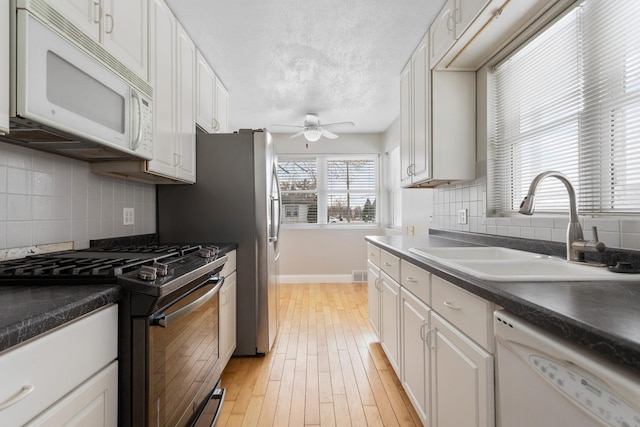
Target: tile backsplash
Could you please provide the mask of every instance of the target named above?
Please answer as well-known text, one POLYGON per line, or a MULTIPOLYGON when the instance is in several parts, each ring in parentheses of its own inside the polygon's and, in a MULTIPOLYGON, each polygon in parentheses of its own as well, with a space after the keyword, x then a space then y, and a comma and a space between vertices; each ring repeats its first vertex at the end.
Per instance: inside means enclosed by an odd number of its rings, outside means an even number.
POLYGON ((156 233, 156 203, 155 186, 109 177, 91 174, 89 163, 24 148, 0 142, 0 249, 4 249, 61 242, 74 242, 74 248, 88 248, 89 240, 149 233, 156 233), (123 225, 123 211, 125 207, 134 209, 134 225, 123 225))
MULTIPOLYGON (((486 212, 487 198, 486 161, 477 164, 476 180, 468 182, 440 186, 434 190, 434 217, 430 227, 440 229, 473 232, 513 237, 518 237, 559 242, 565 242, 569 214, 555 216, 540 214, 529 216, 519 215, 508 217, 487 217, 486 212), (467 224, 458 224, 457 214, 460 209, 467 209, 467 224)), ((599 240, 603 241, 607 247, 634 250, 640 250, 640 215, 613 217, 593 217, 580 215, 580 219, 586 240, 592 238, 591 226, 597 226, 599 240)))

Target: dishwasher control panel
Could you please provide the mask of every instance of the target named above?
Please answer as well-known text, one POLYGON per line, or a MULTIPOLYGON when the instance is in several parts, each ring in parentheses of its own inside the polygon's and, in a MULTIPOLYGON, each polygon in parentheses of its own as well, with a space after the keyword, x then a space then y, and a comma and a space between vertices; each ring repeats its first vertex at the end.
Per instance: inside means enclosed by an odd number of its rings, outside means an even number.
POLYGON ((529 364, 551 384, 581 406, 585 410, 612 427, 640 427, 640 413, 608 390, 602 385, 568 368, 553 361, 537 355, 529 355, 529 364))

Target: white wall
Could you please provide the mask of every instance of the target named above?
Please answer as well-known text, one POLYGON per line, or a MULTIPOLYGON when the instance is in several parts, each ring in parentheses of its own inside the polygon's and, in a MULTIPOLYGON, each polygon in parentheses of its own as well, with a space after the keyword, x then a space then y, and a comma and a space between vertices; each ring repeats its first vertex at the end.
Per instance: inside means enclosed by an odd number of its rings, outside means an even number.
MULTIPOLYGON (((362 226, 346 228, 340 225, 325 225, 300 228, 293 226, 283 226, 279 240, 280 254, 280 279, 282 283, 351 282, 352 270, 366 270, 367 264, 365 236, 384 234, 384 228, 362 226)), ((321 139, 315 142, 308 142, 302 136, 292 139, 290 134, 273 134, 277 154, 383 154, 383 141, 382 134, 358 134, 340 133, 340 138, 333 140, 321 139)), ((382 191, 377 206, 384 206, 388 202, 382 191)), ((383 225, 387 219, 381 218, 383 225)))
POLYGON ((15 248, 54 243, 73 242, 76 248, 88 248, 89 240, 149 233, 155 233, 156 228, 155 217, 156 203, 155 186, 95 175, 90 172, 88 163, 0 142, 0 249, 15 248), (122 213, 124 207, 133 207, 135 211, 135 225, 123 226, 122 213))

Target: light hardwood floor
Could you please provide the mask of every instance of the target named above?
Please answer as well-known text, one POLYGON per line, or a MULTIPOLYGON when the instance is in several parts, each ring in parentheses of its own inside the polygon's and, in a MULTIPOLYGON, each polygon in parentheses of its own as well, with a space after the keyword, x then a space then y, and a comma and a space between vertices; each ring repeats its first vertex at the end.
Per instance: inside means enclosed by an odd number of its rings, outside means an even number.
POLYGON ((281 286, 281 327, 272 351, 264 357, 233 357, 222 374, 222 386, 226 388, 226 395, 218 426, 420 426, 420 421, 375 336, 368 320, 367 284, 289 284, 281 286))

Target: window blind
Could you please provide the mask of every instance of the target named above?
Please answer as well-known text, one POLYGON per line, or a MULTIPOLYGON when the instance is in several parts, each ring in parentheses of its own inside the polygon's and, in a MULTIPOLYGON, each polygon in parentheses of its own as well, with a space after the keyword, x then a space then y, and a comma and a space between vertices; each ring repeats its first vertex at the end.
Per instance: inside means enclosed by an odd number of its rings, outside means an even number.
POLYGON ((294 224, 351 224, 376 221, 376 203, 378 191, 378 158, 343 158, 331 156, 302 157, 298 158, 284 156, 279 159, 278 168, 284 216, 283 223, 294 224))
MULTIPOLYGON (((492 174, 489 207, 496 213, 516 212, 532 180, 539 172, 557 170, 568 176, 577 191, 580 213, 609 213, 640 212, 640 43, 640 2, 632 0, 617 0, 609 1, 585 0, 545 29, 520 49, 493 69, 493 90, 494 120, 490 137, 492 174)), ((558 212, 568 210, 568 198, 563 185, 555 179, 548 179, 541 184, 536 194, 536 211, 558 212)))

